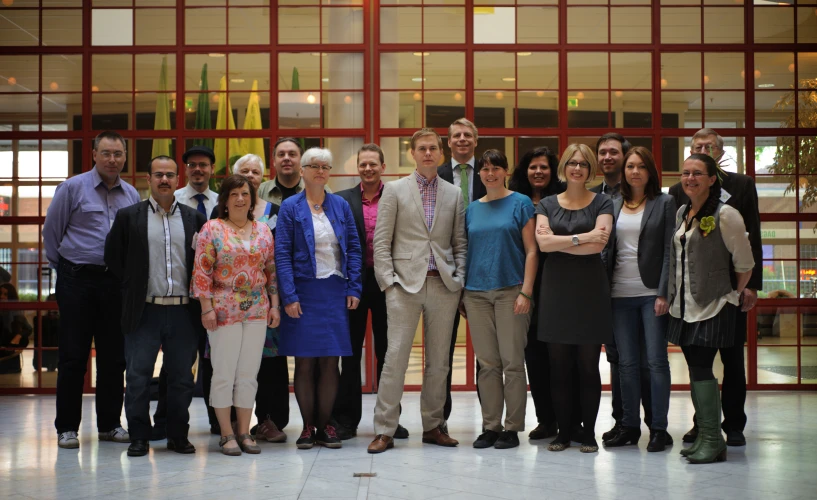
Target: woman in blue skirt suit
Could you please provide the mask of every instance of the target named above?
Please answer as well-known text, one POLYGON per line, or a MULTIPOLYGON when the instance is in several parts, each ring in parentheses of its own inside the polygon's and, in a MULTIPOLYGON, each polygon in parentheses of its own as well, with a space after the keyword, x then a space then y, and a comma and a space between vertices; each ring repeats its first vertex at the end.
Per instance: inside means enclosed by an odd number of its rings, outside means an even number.
POLYGON ((305 189, 282 203, 278 214, 275 253, 280 295, 286 313, 281 315, 279 355, 295 357, 295 392, 305 426, 296 444, 300 449, 309 449, 316 443, 331 448, 341 448, 341 442, 329 422, 339 382, 339 357, 352 355, 347 311, 357 307, 362 289, 362 253, 354 218, 348 203, 342 198, 324 191, 332 166, 332 155, 328 149, 313 148, 306 151, 300 160, 305 189))

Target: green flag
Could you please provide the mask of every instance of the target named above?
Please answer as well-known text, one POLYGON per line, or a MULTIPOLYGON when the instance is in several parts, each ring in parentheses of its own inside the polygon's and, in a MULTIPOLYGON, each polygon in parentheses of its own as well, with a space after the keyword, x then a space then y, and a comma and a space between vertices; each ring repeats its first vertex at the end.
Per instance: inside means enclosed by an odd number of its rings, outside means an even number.
MULTIPOLYGON (((154 125, 154 130, 170 130, 170 110, 169 95, 167 92, 167 56, 163 57, 160 73, 159 86, 159 92, 157 96, 154 125)), ((171 156, 171 139, 154 139, 152 146, 152 157, 156 157, 162 155, 167 156, 171 156)))

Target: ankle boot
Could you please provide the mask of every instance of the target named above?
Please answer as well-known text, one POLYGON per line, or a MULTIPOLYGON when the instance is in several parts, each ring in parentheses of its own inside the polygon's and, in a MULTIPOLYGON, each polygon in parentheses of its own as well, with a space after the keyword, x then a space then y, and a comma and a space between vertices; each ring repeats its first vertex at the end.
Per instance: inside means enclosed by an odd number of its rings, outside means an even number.
MULTIPOLYGON (((701 434, 698 428, 697 419, 695 419, 693 428, 696 432, 696 437, 691 447, 680 449, 680 454, 687 457, 695 453, 700 446, 701 442, 701 434)), ((696 393, 695 384, 691 384, 691 397, 695 411, 695 415, 697 415, 698 409, 698 403, 696 399, 696 393)))
POLYGON ((720 394, 717 379, 712 379, 693 383, 696 388, 696 399, 698 403, 698 415, 699 434, 702 435, 700 444, 697 450, 686 458, 691 463, 708 463, 725 461, 727 446, 721 432, 721 413, 720 394))
POLYGON ((627 427, 622 426, 619 429, 617 434, 611 438, 602 442, 605 447, 618 447, 630 444, 637 445, 641 435, 641 432, 639 428, 627 427))

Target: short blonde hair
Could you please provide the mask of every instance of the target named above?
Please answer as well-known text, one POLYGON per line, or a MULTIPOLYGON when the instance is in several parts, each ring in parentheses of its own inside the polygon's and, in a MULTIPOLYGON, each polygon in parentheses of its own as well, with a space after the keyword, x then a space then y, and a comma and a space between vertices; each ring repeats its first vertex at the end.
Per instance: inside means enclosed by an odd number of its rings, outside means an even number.
POLYGON ((430 128, 423 128, 416 131, 411 138, 410 143, 410 149, 413 151, 415 148, 416 142, 419 138, 428 136, 432 136, 436 137, 438 147, 442 150, 442 140, 438 133, 434 129, 430 128))
POLYGON ((567 182, 566 172, 565 172, 567 162, 574 156, 576 152, 580 152, 589 165, 588 177, 585 182, 585 183, 593 181, 596 177, 597 165, 597 158, 596 156, 590 147, 584 144, 574 144, 569 145, 564 151, 558 166, 557 175, 558 179, 563 182, 567 182))
POLYGON ((448 129, 448 138, 451 139, 453 132, 453 127, 456 125, 460 125, 469 128, 472 132, 475 140, 478 140, 478 132, 477 128, 474 123, 466 118, 460 118, 451 123, 448 129))

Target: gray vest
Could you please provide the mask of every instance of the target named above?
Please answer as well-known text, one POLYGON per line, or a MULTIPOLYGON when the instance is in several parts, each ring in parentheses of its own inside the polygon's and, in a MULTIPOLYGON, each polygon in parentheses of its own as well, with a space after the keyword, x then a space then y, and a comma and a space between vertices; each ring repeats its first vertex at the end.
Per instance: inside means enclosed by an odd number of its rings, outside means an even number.
MULTIPOLYGON (((719 203, 714 213, 715 227, 705 238, 697 228, 686 241, 686 251, 690 291, 697 304, 704 306, 733 291, 730 276, 731 255, 725 245, 720 228, 720 210, 724 203, 719 203)), ((680 289, 680 283, 676 283, 676 268, 681 249, 675 245, 673 235, 673 243, 670 250, 668 300, 671 305, 680 289)), ((676 214, 675 234, 683 223, 683 214, 687 205, 683 205, 676 214)))

